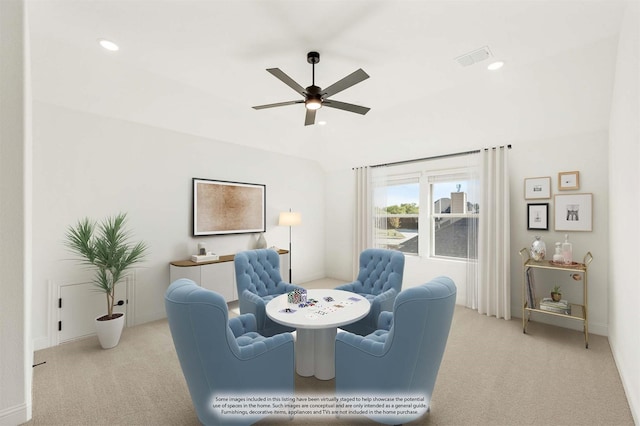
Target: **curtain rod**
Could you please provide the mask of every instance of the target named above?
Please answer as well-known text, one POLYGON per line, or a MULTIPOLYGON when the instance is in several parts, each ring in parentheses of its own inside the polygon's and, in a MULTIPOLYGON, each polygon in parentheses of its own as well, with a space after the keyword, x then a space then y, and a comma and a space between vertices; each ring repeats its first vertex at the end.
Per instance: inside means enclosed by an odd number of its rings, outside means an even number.
MULTIPOLYGON (((369 167, 373 168, 389 166, 407 164, 415 162, 445 158, 457 156, 473 154, 481 152, 483 150, 487 150, 491 148, 483 148, 485 149, 480 149, 469 151, 454 153, 422 158, 408 160, 396 161, 398 162, 385 163, 369 166, 369 167)), ((512 148, 511 144, 505 145, 508 149, 512 148)), ((495 147, 490 149, 496 149, 495 147)))

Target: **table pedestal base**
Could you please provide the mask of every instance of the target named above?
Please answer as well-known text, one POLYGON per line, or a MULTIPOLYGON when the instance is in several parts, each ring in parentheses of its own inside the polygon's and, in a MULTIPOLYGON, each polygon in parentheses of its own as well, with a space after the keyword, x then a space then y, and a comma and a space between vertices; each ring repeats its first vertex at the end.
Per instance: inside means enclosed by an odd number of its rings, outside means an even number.
POLYGON ((321 380, 329 380, 335 378, 335 339, 337 332, 337 327, 320 329, 308 329, 300 328, 296 331, 295 354, 297 374, 306 377, 314 376, 321 380))

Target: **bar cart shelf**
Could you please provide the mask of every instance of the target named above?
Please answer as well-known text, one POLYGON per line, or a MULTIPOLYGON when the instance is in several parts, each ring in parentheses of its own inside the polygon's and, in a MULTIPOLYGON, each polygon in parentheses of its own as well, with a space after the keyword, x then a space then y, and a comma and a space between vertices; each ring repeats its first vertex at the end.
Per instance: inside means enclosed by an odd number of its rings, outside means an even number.
POLYGON ((582 263, 574 262, 569 265, 557 263, 547 260, 537 261, 531 258, 527 248, 523 248, 519 253, 523 260, 523 280, 522 290, 523 310, 522 314, 523 322, 523 333, 526 333, 526 328, 531 316, 532 312, 575 320, 583 323, 584 336, 585 342, 585 348, 588 348, 588 271, 588 267, 593 259, 592 255, 589 251, 584 257, 582 263), (571 308, 568 314, 544 310, 540 308, 540 298, 530 297, 533 293, 528 286, 528 275, 530 268, 532 274, 535 269, 542 269, 567 272, 572 272, 578 274, 582 274, 583 295, 581 303, 570 303, 571 308), (533 302, 530 307, 530 301, 533 302))

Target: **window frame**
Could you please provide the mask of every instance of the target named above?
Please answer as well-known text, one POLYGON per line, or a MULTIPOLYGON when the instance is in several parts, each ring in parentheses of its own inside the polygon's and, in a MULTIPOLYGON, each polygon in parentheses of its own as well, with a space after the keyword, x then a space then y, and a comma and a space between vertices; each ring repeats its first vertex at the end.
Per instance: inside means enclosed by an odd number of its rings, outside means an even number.
MULTIPOLYGON (((459 167, 434 170, 409 171, 392 175, 377 179, 373 183, 374 191, 382 188, 411 183, 418 183, 419 211, 417 215, 418 225, 418 246, 417 253, 411 252, 403 252, 405 255, 437 260, 467 261, 468 258, 449 256, 436 255, 435 246, 435 218, 479 218, 479 212, 455 213, 435 213, 434 185, 438 183, 453 183, 463 181, 471 183, 475 180, 472 166, 468 167, 459 167)), ((376 209, 374 196, 373 219, 374 246, 380 247, 376 232, 376 224, 379 220, 394 217, 416 217, 416 214, 379 214, 376 209)))
MULTIPOLYGON (((379 179, 374 181, 373 186, 374 191, 382 187, 386 188, 392 186, 407 184, 418 184, 418 191, 419 199, 418 206, 420 206, 422 194, 421 183, 420 178, 421 180, 422 173, 418 172, 407 172, 405 173, 400 173, 386 177, 385 179, 379 179)), ((374 195, 373 209, 372 213, 373 219, 373 242, 375 247, 380 247, 376 232, 376 224, 380 220, 395 217, 418 217, 418 243, 421 244, 420 233, 420 225, 421 221, 420 216, 421 209, 417 215, 413 214, 380 214, 376 208, 375 201, 376 199, 374 195)), ((418 253, 412 253, 402 252, 406 255, 413 256, 420 256, 420 247, 418 247, 418 253)))
MULTIPOLYGON (((427 207, 429 211, 428 224, 428 229, 429 235, 427 240, 429 244, 426 257, 431 259, 461 261, 467 261, 470 257, 461 257, 437 255, 435 245, 436 241, 435 236, 436 218, 456 219, 465 218, 479 218, 479 211, 463 213, 435 213, 434 185, 440 183, 451 183, 463 181, 472 183, 473 179, 473 168, 468 167, 466 168, 455 168, 444 170, 428 172, 424 172, 428 187, 427 190, 429 196, 427 207)), ((468 187, 468 194, 472 193, 468 187)), ((476 191, 475 195, 479 196, 476 191)))

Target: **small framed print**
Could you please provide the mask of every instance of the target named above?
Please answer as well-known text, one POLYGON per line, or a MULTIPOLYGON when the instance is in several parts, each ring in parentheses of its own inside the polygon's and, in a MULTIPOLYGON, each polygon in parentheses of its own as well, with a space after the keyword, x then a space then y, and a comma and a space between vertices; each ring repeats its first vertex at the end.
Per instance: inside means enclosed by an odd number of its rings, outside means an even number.
POLYGON ((593 215, 592 208, 592 193, 583 193, 585 194, 555 195, 555 231, 592 231, 592 219, 593 215))
POLYGON ((569 172, 562 172, 558 173, 558 188, 560 191, 567 190, 579 190, 579 171, 571 171, 569 172))
POLYGON ((548 224, 549 214, 549 203, 531 203, 527 205, 528 212, 527 215, 527 230, 548 230, 549 228, 548 224))
POLYGON ((536 177, 534 178, 525 178, 525 199, 547 199, 551 198, 551 177, 536 177))

